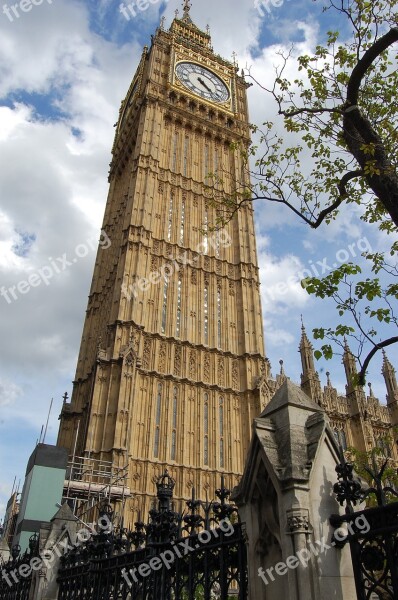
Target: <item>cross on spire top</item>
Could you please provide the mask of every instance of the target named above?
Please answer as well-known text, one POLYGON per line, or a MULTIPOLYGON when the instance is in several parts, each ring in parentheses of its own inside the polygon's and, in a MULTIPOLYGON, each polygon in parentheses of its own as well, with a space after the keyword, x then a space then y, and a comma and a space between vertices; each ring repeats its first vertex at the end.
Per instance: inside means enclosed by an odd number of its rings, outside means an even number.
POLYGON ((184 0, 183 4, 184 16, 188 16, 192 5, 190 1, 191 0, 184 0))

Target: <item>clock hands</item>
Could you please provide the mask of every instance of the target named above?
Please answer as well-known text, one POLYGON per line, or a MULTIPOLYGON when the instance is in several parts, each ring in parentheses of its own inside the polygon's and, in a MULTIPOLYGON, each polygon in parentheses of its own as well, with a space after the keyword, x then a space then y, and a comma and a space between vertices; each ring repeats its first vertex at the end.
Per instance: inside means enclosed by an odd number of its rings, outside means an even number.
POLYGON ((198 77, 199 84, 200 82, 204 88, 212 95, 213 92, 212 91, 203 80, 201 77, 198 77))

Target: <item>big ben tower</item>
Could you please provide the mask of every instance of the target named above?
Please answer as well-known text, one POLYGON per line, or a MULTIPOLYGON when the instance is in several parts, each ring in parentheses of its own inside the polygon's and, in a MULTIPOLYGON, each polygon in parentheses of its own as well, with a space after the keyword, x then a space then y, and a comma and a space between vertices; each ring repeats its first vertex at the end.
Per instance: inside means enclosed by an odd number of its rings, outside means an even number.
POLYGON ((117 468, 128 464, 128 484, 132 494, 129 521, 148 512, 155 493, 155 480, 166 468, 176 481, 175 497, 180 500, 190 498, 193 486, 199 499, 212 498, 223 474, 228 488, 238 484, 251 437, 251 421, 260 411, 259 382, 266 369, 258 271, 252 207, 247 203, 222 230, 212 230, 217 220, 217 209, 208 192, 210 180, 231 198, 246 177, 237 143, 246 147, 250 143, 245 79, 237 74, 237 67, 214 53, 209 34, 200 30, 191 20, 189 0, 185 0, 182 18, 176 17, 168 31, 161 26, 153 37, 150 49, 145 47, 136 73, 120 110, 109 177, 110 188, 102 227, 111 241, 109 249, 99 248, 92 281, 71 402, 63 405, 58 442, 72 453, 108 461, 117 468))

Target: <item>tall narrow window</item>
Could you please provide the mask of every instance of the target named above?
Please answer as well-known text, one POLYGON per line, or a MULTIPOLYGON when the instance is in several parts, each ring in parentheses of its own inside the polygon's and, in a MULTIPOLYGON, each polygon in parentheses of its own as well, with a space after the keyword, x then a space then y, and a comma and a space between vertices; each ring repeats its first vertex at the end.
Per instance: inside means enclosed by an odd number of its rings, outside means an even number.
POLYGON ((161 419, 162 399, 162 384, 158 384, 158 388, 156 408, 155 423, 155 427, 154 450, 154 457, 157 458, 159 457, 159 452, 160 430, 161 419))
POLYGON ((222 308, 221 303, 222 305, 221 287, 218 287, 217 292, 217 331, 218 343, 218 347, 221 348, 221 343, 222 323, 222 308))
POLYGON ((224 401, 223 397, 219 397, 219 423, 220 445, 220 467, 224 469, 224 401))
POLYGON ((216 258, 220 258, 220 248, 221 244, 220 239, 220 232, 218 229, 215 233, 215 254, 216 258))
POLYGON ((203 175, 204 179, 206 179, 209 173, 209 146, 206 142, 204 150, 204 161, 203 163, 204 167, 204 171, 203 175))
POLYGON ((219 155, 218 150, 216 147, 214 154, 214 159, 215 169, 214 171, 216 179, 214 183, 216 189, 220 187, 219 182, 219 181, 221 178, 219 171, 219 155))
POLYGON ((180 245, 184 245, 184 241, 185 221, 185 203, 183 200, 181 207, 181 213, 180 232, 180 245))
POLYGON ((180 337, 181 329, 181 314, 182 292, 182 282, 181 275, 178 280, 177 299, 177 304, 176 325, 176 337, 178 338, 180 337))
POLYGON ((174 136, 172 152, 172 171, 175 172, 176 172, 177 166, 177 158, 178 138, 178 134, 179 133, 175 132, 174 136))
POLYGON ((189 137, 187 136, 185 137, 184 150, 184 157, 183 174, 186 178, 187 175, 188 169, 188 163, 189 143, 189 137))
POLYGON ((177 419, 178 397, 178 388, 175 386, 173 389, 173 403, 172 426, 172 431, 171 454, 171 460, 176 460, 176 441, 177 419))
POLYGON ((208 289, 207 284, 204 289, 204 342, 207 346, 209 342, 209 332, 208 311, 208 289))
POLYGON ((169 207, 168 222, 167 241, 171 241, 172 234, 173 218, 174 197, 173 193, 172 195, 171 193, 169 207))
POLYGON ((169 281, 167 277, 165 277, 163 291, 163 303, 162 316, 162 320, 161 331, 164 335, 166 331, 167 315, 168 294, 169 282, 169 281))
POLYGON ((204 464, 207 465, 209 464, 208 454, 208 445, 209 425, 209 406, 208 402, 209 398, 207 393, 205 393, 204 396, 204 464))
POLYGON ((340 437, 342 449, 345 451, 347 450, 347 442, 346 435, 344 430, 341 430, 340 433, 340 437))
POLYGON ((204 219, 204 235, 203 246, 203 250, 205 254, 208 254, 209 246, 208 236, 209 220, 209 215, 207 207, 205 208, 204 219))

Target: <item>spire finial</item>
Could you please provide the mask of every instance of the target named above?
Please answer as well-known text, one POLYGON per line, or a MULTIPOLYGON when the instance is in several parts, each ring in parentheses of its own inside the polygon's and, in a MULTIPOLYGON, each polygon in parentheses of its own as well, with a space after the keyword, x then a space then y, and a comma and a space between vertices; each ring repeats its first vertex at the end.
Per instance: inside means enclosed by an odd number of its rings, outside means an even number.
POLYGON ((327 380, 327 386, 330 387, 331 387, 330 372, 328 371, 326 372, 327 380))
POLYGON ((184 0, 184 1, 183 5, 184 17, 189 15, 190 10, 192 6, 190 0, 184 0))
POLYGON ((284 366, 284 362, 281 358, 279 361, 280 367, 280 375, 285 375, 284 366))
POLYGON ((303 319, 303 315, 302 314, 300 315, 301 321, 301 328, 303 333, 305 332, 305 328, 303 319))

